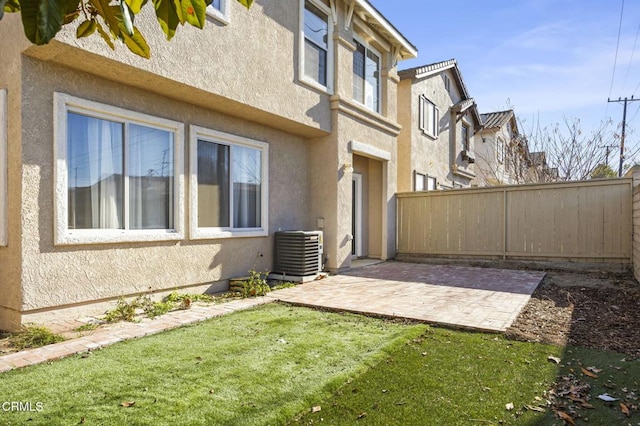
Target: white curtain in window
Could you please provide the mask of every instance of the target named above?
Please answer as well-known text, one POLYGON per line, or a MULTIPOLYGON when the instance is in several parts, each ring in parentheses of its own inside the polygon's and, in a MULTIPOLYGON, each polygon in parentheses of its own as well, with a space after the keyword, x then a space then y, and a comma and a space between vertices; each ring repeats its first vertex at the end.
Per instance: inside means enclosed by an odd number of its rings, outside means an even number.
POLYGON ((68 117, 68 211, 68 224, 70 229, 122 229, 122 128, 121 124, 69 112, 68 117))
POLYGON ((173 166, 174 162, 172 134, 166 131, 138 125, 130 124, 128 128, 128 160, 129 192, 129 229, 173 229, 173 181, 174 177, 173 166))

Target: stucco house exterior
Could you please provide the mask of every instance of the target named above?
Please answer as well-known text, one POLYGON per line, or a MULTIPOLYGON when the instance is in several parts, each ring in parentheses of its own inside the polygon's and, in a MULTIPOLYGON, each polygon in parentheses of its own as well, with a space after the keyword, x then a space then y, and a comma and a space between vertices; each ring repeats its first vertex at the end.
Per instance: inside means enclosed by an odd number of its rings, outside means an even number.
POLYGON ((531 161, 526 138, 520 135, 514 110, 509 110, 480 114, 483 121, 483 128, 478 134, 479 138, 476 144, 476 165, 478 185, 483 186, 503 185, 533 182, 528 173, 531 161))
POLYGON ((398 140, 398 190, 402 192, 419 190, 449 189, 469 187, 476 174, 474 165, 475 159, 474 149, 477 144, 475 133, 479 130, 482 124, 474 99, 469 94, 456 60, 452 59, 445 61, 399 71, 400 80, 398 94, 398 102, 399 106, 398 119, 403 128, 398 140))
POLYGON ((352 256, 391 258, 395 250, 395 201, 398 175, 396 141, 401 129, 398 119, 398 61, 418 55, 414 46, 366 0, 285 0, 255 3, 249 11, 232 0, 223 0, 210 7, 207 25, 202 31, 186 25, 167 43, 149 9, 136 19, 152 50, 150 61, 131 55, 122 44, 111 50, 98 35, 78 40, 74 28, 64 28, 48 46, 31 46, 23 35, 19 15, 6 13, 0 25, 0 39, 13 41, 0 44, 0 192, 0 329, 13 329, 22 323, 72 312, 102 310, 117 297, 179 289, 186 291, 224 290, 230 277, 245 275, 249 269, 268 270, 273 266, 275 231, 323 229, 327 270, 339 271, 350 267, 352 256))
POLYGON ((510 108, 509 110, 480 114, 484 125, 477 135, 475 150, 476 156, 477 186, 484 186, 507 185, 557 181, 557 171, 552 170, 546 165, 546 152, 530 152, 527 137, 520 132, 515 112, 510 108))

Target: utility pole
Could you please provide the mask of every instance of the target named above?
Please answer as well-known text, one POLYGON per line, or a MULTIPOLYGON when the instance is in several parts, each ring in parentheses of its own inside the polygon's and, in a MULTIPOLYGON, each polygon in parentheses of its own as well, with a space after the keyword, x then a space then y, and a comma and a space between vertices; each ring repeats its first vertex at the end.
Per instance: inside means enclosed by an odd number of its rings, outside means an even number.
POLYGON ((605 162, 608 167, 609 165, 609 158, 612 148, 618 148, 618 145, 604 145, 606 146, 601 146, 598 148, 604 148, 605 150, 605 162))
POLYGON ((608 99, 609 104, 612 102, 623 103, 623 115, 621 136, 620 149, 620 159, 619 166, 618 177, 622 177, 624 158, 624 146, 625 138, 626 122, 627 104, 630 102, 640 101, 640 99, 634 99, 633 94, 629 100, 626 96, 623 101, 620 97, 618 100, 612 100, 608 99))

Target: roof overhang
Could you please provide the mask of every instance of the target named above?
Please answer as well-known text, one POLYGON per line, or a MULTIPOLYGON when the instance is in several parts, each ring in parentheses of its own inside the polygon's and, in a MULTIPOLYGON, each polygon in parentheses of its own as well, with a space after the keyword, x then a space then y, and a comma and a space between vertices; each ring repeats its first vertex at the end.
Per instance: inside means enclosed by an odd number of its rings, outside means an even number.
POLYGON ((416 58, 418 54, 417 48, 390 23, 375 7, 366 0, 351 0, 351 3, 347 2, 352 9, 349 14, 355 14, 363 21, 370 25, 389 40, 396 49, 398 55, 402 60, 407 59, 416 58))

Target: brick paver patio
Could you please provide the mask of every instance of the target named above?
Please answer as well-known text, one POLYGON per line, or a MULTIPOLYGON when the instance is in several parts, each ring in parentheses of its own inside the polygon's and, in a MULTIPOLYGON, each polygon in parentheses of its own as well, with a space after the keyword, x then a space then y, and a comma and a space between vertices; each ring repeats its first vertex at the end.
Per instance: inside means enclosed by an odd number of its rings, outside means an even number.
POLYGON ((544 272, 537 272, 397 262, 386 262, 353 270, 345 274, 330 277, 273 293, 268 296, 290 303, 385 316, 411 319, 449 326, 495 332, 504 331, 512 324, 544 276, 544 272))
MULTIPOLYGON (((198 322, 228 313, 276 301, 382 316, 405 318, 450 326, 497 332, 503 331, 513 322, 544 276, 544 272, 529 272, 467 267, 419 264, 398 262, 386 262, 355 269, 343 275, 337 275, 274 292, 265 297, 236 300, 221 304, 204 306, 197 305, 188 310, 174 311, 155 319, 145 319, 137 323, 124 322, 105 325, 87 335, 44 347, 0 356, 0 373, 17 368, 54 360, 104 347, 124 340, 148 335, 198 322)), ((70 331, 84 323, 79 321, 65 321, 46 325, 53 331, 73 335, 70 331)))

